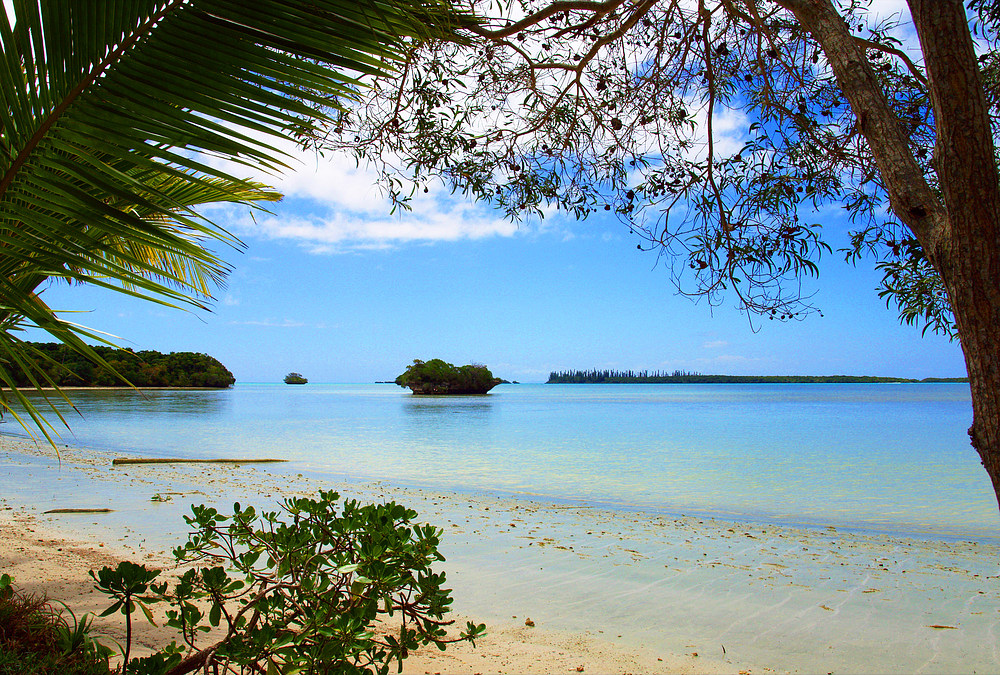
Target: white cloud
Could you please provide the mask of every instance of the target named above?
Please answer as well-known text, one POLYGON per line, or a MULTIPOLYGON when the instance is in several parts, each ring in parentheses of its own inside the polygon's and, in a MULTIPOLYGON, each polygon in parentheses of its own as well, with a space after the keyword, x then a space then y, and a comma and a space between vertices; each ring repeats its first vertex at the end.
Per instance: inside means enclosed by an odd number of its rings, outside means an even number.
POLYGON ((716 340, 714 341, 708 341, 702 344, 702 349, 718 349, 723 348, 729 345, 728 341, 722 340, 716 340))
POLYGON ((293 168, 277 178, 274 186, 287 197, 298 197, 312 200, 320 204, 357 213, 372 214, 388 214, 392 208, 390 202, 376 185, 377 174, 369 168, 357 166, 353 160, 344 153, 329 153, 323 156, 307 151, 287 148, 296 154, 293 168))
MULTIPOLYGON (((408 243, 426 243, 514 236, 519 230, 527 230, 527 226, 511 222, 489 206, 473 204, 460 195, 453 195, 442 185, 429 185, 426 191, 418 191, 410 198, 411 211, 398 210, 393 215, 391 201, 376 184, 377 173, 369 167, 357 165, 348 154, 331 152, 322 156, 311 151, 303 151, 290 142, 275 144, 292 157, 285 162, 291 167, 279 176, 260 171, 248 176, 246 167, 229 164, 216 164, 223 170, 271 185, 287 198, 281 204, 263 204, 270 213, 237 216, 234 210, 224 224, 241 237, 260 237, 298 242, 313 253, 331 253, 357 250, 390 248, 408 243)), ((544 225, 532 226, 532 231, 549 232, 559 226, 543 220, 544 225)))
MULTIPOLYGON (((723 108, 713 115, 713 136, 714 150, 717 157, 726 157, 734 155, 740 151, 748 137, 747 132, 749 121, 743 111, 735 108, 723 108)), ((699 114, 699 126, 706 135, 705 150, 707 154, 707 110, 699 114)))
POLYGON ((239 225, 242 231, 251 232, 260 237, 297 241, 314 253, 327 253, 351 250, 388 248, 408 242, 426 242, 451 241, 515 235, 519 225, 496 217, 490 218, 463 204, 455 204, 417 210, 395 216, 369 217, 364 214, 337 209, 327 204, 317 204, 317 210, 303 215, 257 217, 253 223, 248 218, 239 225))

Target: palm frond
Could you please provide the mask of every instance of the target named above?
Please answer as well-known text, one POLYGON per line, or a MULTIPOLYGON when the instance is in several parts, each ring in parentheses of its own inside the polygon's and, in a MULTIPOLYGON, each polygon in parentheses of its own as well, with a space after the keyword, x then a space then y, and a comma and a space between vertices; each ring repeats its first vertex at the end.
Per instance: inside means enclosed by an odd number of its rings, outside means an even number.
MULTIPOLYGON (((10 0, 0 17, 0 102, 8 113, 0 119, 0 385, 16 391, 4 370, 28 368, 23 345, 13 333, 24 325, 36 325, 85 353, 87 332, 59 318, 35 295, 39 284, 50 278, 93 284, 166 304, 202 307, 229 268, 207 245, 211 241, 240 246, 229 233, 196 213, 196 207, 213 202, 248 204, 277 198, 274 193, 214 167, 219 157, 233 164, 276 171, 285 166, 278 139, 311 130, 321 109, 353 97, 365 87, 365 78, 390 76, 407 40, 430 38, 447 30, 456 20, 448 3, 435 0, 81 0, 10 0)), ((27 413, 43 428, 33 408, 27 413)))

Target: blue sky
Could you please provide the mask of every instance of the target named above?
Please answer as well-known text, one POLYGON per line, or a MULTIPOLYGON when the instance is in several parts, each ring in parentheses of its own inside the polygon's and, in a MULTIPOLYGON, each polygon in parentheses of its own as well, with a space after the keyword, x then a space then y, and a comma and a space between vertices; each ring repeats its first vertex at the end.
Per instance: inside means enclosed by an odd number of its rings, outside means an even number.
MULTIPOLYGON (((234 269, 211 312, 172 311, 94 288, 51 286, 44 296, 52 307, 85 311, 73 320, 111 333, 135 349, 208 352, 222 361, 243 382, 279 381, 288 371, 300 371, 315 382, 363 382, 392 379, 414 358, 486 363, 499 376, 524 382, 544 381, 551 370, 582 368, 682 369, 725 374, 865 374, 916 377, 965 375, 959 346, 944 339, 901 325, 874 292, 878 277, 869 264, 854 268, 836 254, 825 257, 814 301, 825 313, 799 322, 751 321, 733 308, 734 299, 716 308, 677 295, 665 266, 651 253, 638 251, 626 228, 612 218, 579 221, 558 216, 514 228, 484 207, 453 204, 442 196, 416 213, 398 216, 397 235, 380 239, 354 221, 367 216, 330 199, 293 196, 272 207, 274 219, 251 227, 242 213, 215 214, 245 240, 247 251, 223 253, 234 269), (420 235, 419 223, 465 208, 472 232, 458 218, 429 237, 420 235), (313 223, 314 232, 283 233, 282 224, 302 219, 313 223), (329 222, 353 221, 345 228, 329 222), (342 237, 343 228, 357 234, 342 237)), ((844 223, 825 223, 834 247, 843 240, 844 223)))
MULTIPOLYGON (((54 309, 83 311, 70 319, 116 336, 122 344, 137 349, 208 352, 222 361, 241 382, 277 382, 289 371, 300 371, 314 382, 365 382, 394 379, 414 358, 486 363, 498 376, 525 382, 544 381, 551 370, 599 368, 687 370, 723 374, 861 374, 913 377, 965 376, 959 345, 900 324, 874 291, 879 279, 870 262, 854 268, 835 253, 823 259, 814 302, 825 314, 790 323, 750 320, 734 309, 734 298, 715 308, 678 296, 665 266, 651 253, 638 251, 625 226, 603 214, 583 222, 554 213, 540 222, 512 224, 488 208, 468 202, 439 188, 418 195, 412 213, 390 216, 390 205, 373 185, 373 176, 344 156, 319 157, 301 154, 286 175, 253 177, 276 186, 287 198, 252 220, 245 211, 214 209, 210 217, 246 242, 246 251, 219 251, 235 268, 210 312, 187 312, 159 307, 100 289, 52 285, 43 296, 54 309)), ((738 114, 722 114, 716 118, 716 148, 739 149, 747 122, 738 114)), ((833 249, 845 244, 847 227, 835 210, 809 220, 822 222, 833 249)), ((905 0, 879 0, 876 4, 882 16, 905 10, 905 0)), ((902 34, 903 43, 913 44, 914 36, 902 34)))

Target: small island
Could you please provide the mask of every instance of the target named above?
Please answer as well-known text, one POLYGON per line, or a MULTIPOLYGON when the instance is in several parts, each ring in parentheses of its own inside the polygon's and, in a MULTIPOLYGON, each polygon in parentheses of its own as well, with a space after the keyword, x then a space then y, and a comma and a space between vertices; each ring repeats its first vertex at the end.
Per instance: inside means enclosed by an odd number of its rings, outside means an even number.
POLYGON ((299 373, 295 372, 291 372, 284 377, 284 383, 287 384, 299 385, 308 383, 308 379, 304 377, 299 373))
POLYGON ((547 384, 890 384, 913 383, 957 383, 968 382, 968 378, 925 378, 920 380, 894 377, 860 376, 839 375, 825 376, 782 375, 778 376, 742 375, 714 375, 676 370, 671 373, 656 371, 624 371, 591 369, 556 372, 551 372, 547 384))
POLYGON ((406 367, 406 371, 394 380, 397 385, 410 388, 414 395, 484 395, 503 381, 499 378, 495 378, 486 366, 473 364, 457 367, 440 359, 434 359, 425 362, 416 358, 412 364, 406 367))

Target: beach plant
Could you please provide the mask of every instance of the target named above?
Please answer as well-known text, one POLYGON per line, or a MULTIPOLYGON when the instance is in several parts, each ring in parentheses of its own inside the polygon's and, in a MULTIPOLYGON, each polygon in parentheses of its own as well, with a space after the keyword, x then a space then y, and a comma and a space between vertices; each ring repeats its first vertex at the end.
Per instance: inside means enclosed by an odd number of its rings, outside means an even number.
POLYGON ((415 522, 416 512, 393 502, 368 506, 340 498, 337 492, 321 491, 316 499, 297 497, 283 500, 278 511, 261 511, 235 503, 231 516, 205 505, 194 506, 186 521, 192 528, 187 543, 174 551, 175 560, 186 569, 174 583, 153 583, 159 572, 129 562, 97 571, 98 588, 116 600, 105 614, 120 611, 130 617, 129 602, 146 611, 146 603, 166 602, 166 623, 178 631, 178 640, 147 657, 126 660, 126 673, 179 675, 192 672, 235 673, 388 673, 394 664, 398 671, 411 651, 431 644, 442 650, 451 642, 474 641, 485 632, 485 625, 470 622, 457 634, 449 632, 450 591, 444 588, 445 576, 431 567, 444 559, 438 549, 441 529, 415 522))
MULTIPOLYGON (((148 607, 141 599, 141 595, 149 589, 152 581, 158 576, 159 572, 124 560, 114 569, 107 567, 101 569, 95 574, 92 570, 90 573, 97 583, 96 588, 115 599, 114 603, 100 614, 104 617, 120 611, 126 618, 126 640, 123 650, 123 661, 128 664, 132 637, 132 615, 136 608, 141 609, 149 621, 153 623, 153 617, 148 607)), ((158 590, 162 592, 164 587, 153 587, 154 592, 158 590)))
POLYGON ((92 617, 87 613, 79 618, 64 604, 50 601, 44 597, 16 590, 9 575, 0 575, 0 675, 49 675, 57 672, 63 675, 107 675, 111 672, 109 662, 114 650, 97 639, 92 632, 92 617))
MULTIPOLYGON (((241 243, 221 226, 199 215, 199 207, 211 204, 252 205, 280 198, 273 190, 237 175, 246 168, 276 173, 286 166, 287 148, 314 130, 315 124, 363 90, 371 79, 392 75, 406 43, 434 35, 453 19, 450 4, 439 0, 255 0, 251 2, 212 0, 11 0, 0 7, 0 102, 5 111, 0 122, 0 412, 12 415, 30 433, 40 431, 52 441, 46 405, 28 397, 16 384, 14 373, 25 374, 29 391, 57 385, 38 361, 53 362, 18 336, 26 328, 40 328, 102 368, 109 365, 90 345, 112 339, 68 320, 42 300, 47 283, 86 283, 169 306, 205 309, 230 267, 210 246, 241 247, 241 243)), ((65 422, 53 402, 47 408, 65 422)))
POLYGON ((93 633, 93 616, 86 612, 78 619, 70 607, 61 601, 56 601, 61 606, 59 620, 55 627, 56 651, 63 655, 82 655, 86 662, 102 664, 106 667, 113 652, 111 647, 99 641, 93 633))

